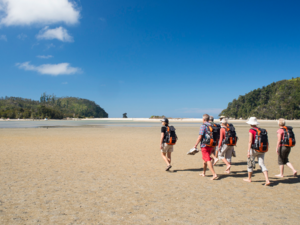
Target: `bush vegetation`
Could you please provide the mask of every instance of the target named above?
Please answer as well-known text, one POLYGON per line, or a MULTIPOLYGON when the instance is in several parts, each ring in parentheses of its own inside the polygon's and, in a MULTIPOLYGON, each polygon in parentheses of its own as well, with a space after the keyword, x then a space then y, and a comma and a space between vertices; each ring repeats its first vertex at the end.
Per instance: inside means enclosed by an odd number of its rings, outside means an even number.
POLYGON ((44 93, 40 96, 40 101, 31 100, 18 97, 10 97, 0 98, 0 118, 23 118, 25 119, 30 118, 34 119, 35 118, 44 119, 42 118, 57 119, 62 119, 67 117, 80 118, 90 117, 91 118, 95 117, 98 118, 107 118, 108 114, 98 105, 94 102, 86 99, 77 98, 73 97, 67 97, 59 98, 54 95, 48 95, 44 93))
POLYGON ((277 119, 281 118, 290 119, 300 119, 300 77, 298 78, 294 78, 290 80, 284 80, 273 83, 265 87, 259 88, 252 91, 242 96, 240 95, 238 99, 235 99, 227 105, 229 106, 221 112, 220 115, 224 115, 228 117, 235 118, 241 118, 246 119, 250 117, 254 116, 261 119, 277 119))

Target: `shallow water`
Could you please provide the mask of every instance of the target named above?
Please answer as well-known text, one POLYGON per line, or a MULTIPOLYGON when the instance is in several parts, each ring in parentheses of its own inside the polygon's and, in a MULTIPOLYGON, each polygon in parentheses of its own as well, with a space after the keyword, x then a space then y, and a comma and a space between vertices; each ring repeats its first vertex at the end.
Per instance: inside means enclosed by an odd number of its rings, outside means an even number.
MULTIPOLYGON (((161 123, 157 121, 148 122, 142 121, 127 121, 105 120, 79 120, 75 121, 71 120, 50 120, 46 121, 42 120, 28 121, 8 120, 10 121, 0 121, 0 128, 51 128, 58 127, 65 128, 70 127, 68 128, 77 127, 160 127, 161 123)), ((180 122, 174 121, 169 124, 178 127, 199 127, 203 122, 180 122)), ((278 127, 277 121, 271 122, 261 122, 259 126, 264 127, 264 126, 271 127, 278 127)), ((240 121, 228 121, 234 124, 234 126, 239 127, 249 127, 249 125, 244 122, 240 121)), ((300 124, 299 121, 295 122, 296 121, 289 121, 287 125, 292 125, 295 129, 296 127, 300 128, 300 124)))
MULTIPOLYGON (((97 127, 95 126, 103 127, 107 126, 112 127, 110 126, 131 127, 158 127, 162 126, 160 122, 151 122, 129 121, 124 121, 106 120, 100 121, 102 120, 80 120, 76 121, 58 120, 47 121, 41 120, 37 120, 35 121, 1 121, 0 124, 0 128, 38 128, 65 127, 77 127, 90 126, 97 127)), ((191 122, 187 123, 183 122, 174 122, 173 125, 180 126, 200 126, 201 124, 202 123, 195 122, 191 122)))

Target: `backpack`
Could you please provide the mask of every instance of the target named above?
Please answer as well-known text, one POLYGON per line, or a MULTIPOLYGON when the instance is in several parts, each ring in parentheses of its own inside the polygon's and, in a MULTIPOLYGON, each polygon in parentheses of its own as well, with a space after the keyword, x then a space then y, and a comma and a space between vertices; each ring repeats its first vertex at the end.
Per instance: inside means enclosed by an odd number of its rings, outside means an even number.
POLYGON ((204 144, 208 147, 216 147, 218 144, 220 137, 220 126, 219 124, 215 124, 208 126, 210 125, 202 124, 204 125, 208 128, 208 132, 205 135, 205 137, 203 137, 202 142, 204 144))
POLYGON ((295 137, 293 130, 294 129, 290 126, 285 126, 282 128, 280 128, 284 130, 283 141, 282 139, 281 144, 288 147, 292 147, 295 146, 296 142, 295 137))
POLYGON ((254 144, 251 145, 252 149, 255 149, 257 152, 264 153, 268 151, 269 144, 268 141, 268 137, 267 130, 260 128, 250 128, 255 131, 256 131, 255 139, 254 140, 254 144))
POLYGON ((236 135, 235 127, 231 124, 227 124, 227 126, 223 128, 225 128, 225 137, 224 144, 228 145, 229 146, 236 146, 238 138, 236 135))
POLYGON ((165 140, 166 142, 165 143, 169 145, 175 145, 177 140, 177 136, 175 132, 176 129, 172 126, 167 126, 167 130, 165 140))

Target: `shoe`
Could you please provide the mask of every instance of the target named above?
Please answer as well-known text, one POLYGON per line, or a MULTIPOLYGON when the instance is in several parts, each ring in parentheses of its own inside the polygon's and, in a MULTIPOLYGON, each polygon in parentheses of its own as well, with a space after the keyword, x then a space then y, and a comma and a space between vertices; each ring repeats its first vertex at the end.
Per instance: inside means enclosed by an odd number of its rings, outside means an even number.
POLYGON ((236 154, 234 150, 232 153, 233 158, 234 157, 236 157, 236 154))

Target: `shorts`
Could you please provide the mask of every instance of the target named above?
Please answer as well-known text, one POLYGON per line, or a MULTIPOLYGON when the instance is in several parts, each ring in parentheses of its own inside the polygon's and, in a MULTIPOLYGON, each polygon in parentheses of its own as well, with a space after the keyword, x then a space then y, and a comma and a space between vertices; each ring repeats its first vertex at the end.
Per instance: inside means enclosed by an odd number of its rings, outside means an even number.
POLYGON ((278 163, 280 165, 284 165, 288 163, 289 161, 288 157, 290 153, 291 149, 291 147, 290 147, 283 146, 279 148, 278 163))
POLYGON ((202 149, 201 147, 202 157, 202 158, 205 162, 213 160, 212 159, 210 156, 212 152, 213 147, 212 149, 212 147, 203 147, 202 149))
POLYGON ((169 145, 165 143, 162 144, 163 149, 162 147, 161 152, 165 153, 172 152, 173 152, 173 145, 169 145))
POLYGON ((223 144, 220 150, 219 157, 219 159, 224 159, 224 158, 230 163, 231 163, 232 153, 234 149, 234 146, 229 146, 225 144, 223 144))

